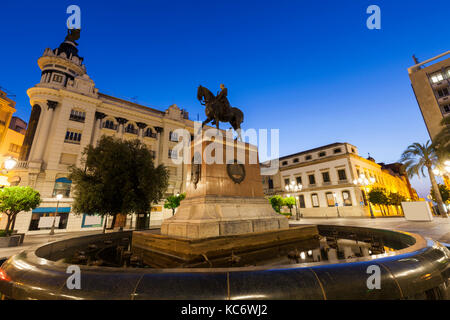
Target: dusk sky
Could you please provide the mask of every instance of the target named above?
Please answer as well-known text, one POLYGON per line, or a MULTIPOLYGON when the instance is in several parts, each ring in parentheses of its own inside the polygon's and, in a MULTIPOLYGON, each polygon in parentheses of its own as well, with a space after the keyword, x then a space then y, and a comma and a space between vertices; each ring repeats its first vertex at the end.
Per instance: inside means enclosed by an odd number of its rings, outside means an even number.
MULTIPOLYGON (((227 86, 230 104, 242 109, 245 115, 244 128, 280 128, 280 156, 335 142, 348 142, 357 146, 361 155, 367 157, 367 152, 379 162, 397 162, 403 150, 412 142, 426 143, 429 137, 410 84, 407 70, 413 63, 412 54, 422 61, 449 50, 448 23, 449 1, 369 1, 355 0, 333 1, 136 1, 16 1, 2 0, 0 85, 16 96, 18 116, 28 121, 31 107, 25 91, 40 81, 40 71, 36 62, 47 47, 57 48, 66 35, 66 8, 73 3, 81 7, 81 36, 78 47, 89 74, 101 92, 137 102, 163 110, 173 103, 189 111, 191 119, 205 119, 203 106, 196 99, 196 87, 201 84, 216 93, 221 82, 227 86), (366 8, 373 3, 381 8, 381 30, 368 30, 366 8)), ((429 192, 428 179, 418 182, 415 178, 414 185, 423 197, 429 192)))

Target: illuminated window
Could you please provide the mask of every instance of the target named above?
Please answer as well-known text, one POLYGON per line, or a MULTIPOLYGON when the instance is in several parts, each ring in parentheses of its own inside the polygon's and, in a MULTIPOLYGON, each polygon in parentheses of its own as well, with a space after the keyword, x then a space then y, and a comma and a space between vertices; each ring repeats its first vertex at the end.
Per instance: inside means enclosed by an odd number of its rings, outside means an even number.
POLYGON ((442 81, 444 79, 442 74, 440 73, 436 73, 430 76, 431 80, 432 83, 436 83, 442 81))
POLYGON ((320 206, 319 201, 318 195, 316 193, 312 193, 314 194, 311 194, 311 199, 313 208, 314 207, 318 207, 320 206))
POLYGON ((53 81, 56 82, 61 83, 63 80, 63 76, 55 74, 54 76, 53 74, 53 81))
POLYGON ((344 206, 352 206, 352 203, 350 193, 349 191, 343 191, 342 194, 344 206))
POLYGON ((335 206, 335 202, 333 194, 331 192, 327 192, 326 195, 327 203, 328 207, 333 207, 335 206))
POLYGON ((59 194, 62 194, 64 198, 65 197, 69 197, 70 195, 71 185, 72 181, 64 177, 63 178, 59 178, 55 180, 55 183, 53 193, 53 197, 54 197, 59 194))

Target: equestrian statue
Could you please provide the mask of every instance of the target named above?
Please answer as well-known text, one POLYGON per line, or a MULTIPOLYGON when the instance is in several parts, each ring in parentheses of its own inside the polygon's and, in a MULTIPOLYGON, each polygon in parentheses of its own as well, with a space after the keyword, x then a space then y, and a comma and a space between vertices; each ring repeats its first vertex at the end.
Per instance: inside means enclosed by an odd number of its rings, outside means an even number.
POLYGON ((228 122, 238 134, 238 138, 242 141, 241 132, 241 123, 243 122, 244 118, 243 112, 239 109, 230 105, 227 96, 227 89, 222 83, 220 86, 221 90, 216 96, 208 89, 200 85, 198 88, 197 97, 201 104, 205 106, 205 114, 207 118, 206 120, 202 122, 202 127, 209 122, 214 125, 219 129, 219 122, 228 122))

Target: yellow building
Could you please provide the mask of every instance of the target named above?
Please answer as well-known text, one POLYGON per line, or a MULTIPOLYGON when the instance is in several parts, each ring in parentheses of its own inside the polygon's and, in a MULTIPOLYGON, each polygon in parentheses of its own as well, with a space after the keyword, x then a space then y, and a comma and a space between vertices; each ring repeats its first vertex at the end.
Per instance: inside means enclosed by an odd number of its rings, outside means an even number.
MULTIPOLYGON (((284 197, 293 196, 297 202, 297 210, 303 217, 318 218, 345 217, 370 217, 370 212, 367 199, 367 193, 374 188, 384 188, 387 194, 398 193, 406 199, 414 200, 418 199, 416 192, 412 188, 401 163, 390 164, 378 163, 372 158, 366 158, 359 156, 357 147, 348 143, 334 143, 328 145, 296 153, 279 158, 279 171, 268 174, 262 172, 263 178, 263 188, 266 196, 279 195, 284 197), (363 175, 362 182, 367 181, 365 188, 362 183, 353 183, 363 175)), ((402 215, 401 209, 394 206, 385 207, 371 206, 374 216, 391 216, 402 215)), ((264 169, 265 164, 261 164, 264 169)))
POLYGON ((14 179, 11 172, 4 171, 4 162, 8 157, 18 160, 26 129, 26 123, 19 118, 12 116, 15 111, 15 102, 9 98, 5 92, 0 90, 0 164, 2 171, 0 175, 0 187, 9 185, 14 179))

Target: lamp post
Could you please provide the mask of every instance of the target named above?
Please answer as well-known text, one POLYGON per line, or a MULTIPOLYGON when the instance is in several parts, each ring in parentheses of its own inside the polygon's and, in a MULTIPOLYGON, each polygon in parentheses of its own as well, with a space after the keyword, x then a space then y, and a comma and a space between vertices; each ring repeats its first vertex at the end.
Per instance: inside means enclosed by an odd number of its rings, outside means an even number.
MULTIPOLYGON (((300 184, 295 184, 294 180, 293 182, 292 180, 290 184, 285 186, 286 191, 291 192, 300 192, 302 189, 302 185, 300 184)), ((299 214, 297 204, 296 196, 294 195, 295 200, 296 214, 296 220, 299 220, 299 214)), ((288 196, 289 198, 289 195, 288 196)))
POLYGON ((353 183, 353 184, 357 186, 362 187, 364 194, 365 198, 367 201, 369 207, 371 218, 375 218, 367 192, 368 186, 373 184, 374 182, 375 184, 375 178, 372 177, 368 178, 362 173, 359 178, 354 180, 353 183))
POLYGON ((56 216, 58 212, 59 202, 63 197, 63 195, 61 194, 57 194, 56 197, 57 201, 57 205, 56 210, 53 221, 50 233, 49 234, 49 235, 53 235, 56 233, 54 232, 56 216))
POLYGON ((333 196, 335 204, 337 210, 337 214, 338 218, 340 218, 339 209, 338 207, 337 196, 335 192, 333 192, 333 196))
POLYGON ((5 175, 7 175, 9 170, 11 170, 16 167, 18 161, 11 157, 7 157, 3 162, 3 169, 1 170, 0 183, 0 187, 2 188, 5 186, 9 186, 10 184, 8 181, 8 177, 5 175))

